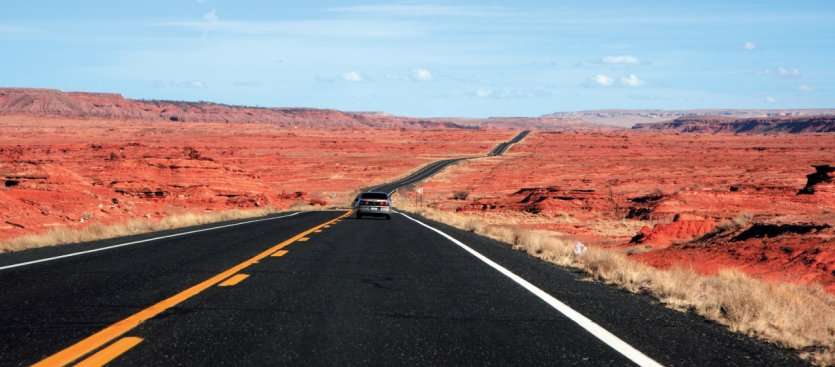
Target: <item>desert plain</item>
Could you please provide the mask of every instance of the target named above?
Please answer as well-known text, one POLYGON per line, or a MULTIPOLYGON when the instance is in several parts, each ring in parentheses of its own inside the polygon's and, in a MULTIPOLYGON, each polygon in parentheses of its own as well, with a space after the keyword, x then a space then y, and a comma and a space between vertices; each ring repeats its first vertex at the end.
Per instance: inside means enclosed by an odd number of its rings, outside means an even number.
MULTIPOLYGON (((835 253, 833 249, 835 196, 829 172, 815 177, 816 168, 835 163, 835 137, 831 134, 699 134, 608 130, 604 131, 536 131, 501 157, 484 157, 461 162, 429 180, 401 191, 400 198, 430 208, 484 219, 490 223, 549 231, 552 236, 625 252, 634 259, 662 268, 681 266, 709 274, 732 267, 764 280, 820 285, 835 293, 835 253)), ((0 117, 0 175, 5 180, 0 190, 0 240, 7 241, 23 236, 55 230, 79 230, 94 223, 113 225, 136 219, 154 221, 176 214, 214 212, 233 209, 320 207, 345 207, 361 188, 400 178, 434 160, 456 157, 480 157, 518 131, 497 129, 312 127, 168 121, 143 121, 17 116, 0 117)))
MULTIPOLYGON (((835 294, 835 116, 818 110, 726 111, 714 118, 709 110, 662 112, 673 120, 625 128, 573 116, 478 118, 421 118, 394 116, 380 112, 347 112, 327 109, 246 107, 202 102, 127 99, 118 94, 67 92, 44 89, 0 88, 0 252, 21 251, 36 247, 64 245, 292 211, 348 209, 359 191, 410 175, 430 163, 446 158, 466 158, 423 181, 402 188, 393 196, 395 208, 503 242, 534 257, 584 274, 584 280, 600 281, 652 297, 671 308, 694 313, 739 332, 793 349, 814 363, 825 365, 835 360, 832 307, 835 294), (523 130, 531 133, 499 156, 488 154, 493 148, 516 137, 523 130)), ((655 114, 651 111, 618 111, 619 119, 655 114)))

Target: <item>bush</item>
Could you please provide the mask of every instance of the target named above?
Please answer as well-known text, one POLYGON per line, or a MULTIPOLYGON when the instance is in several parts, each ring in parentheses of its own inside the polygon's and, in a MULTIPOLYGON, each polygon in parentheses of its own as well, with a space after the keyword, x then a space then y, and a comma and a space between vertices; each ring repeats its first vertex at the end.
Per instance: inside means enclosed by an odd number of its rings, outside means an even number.
POLYGON ((453 194, 452 199, 456 200, 460 200, 462 201, 467 199, 469 195, 469 192, 467 191, 455 191, 453 194))

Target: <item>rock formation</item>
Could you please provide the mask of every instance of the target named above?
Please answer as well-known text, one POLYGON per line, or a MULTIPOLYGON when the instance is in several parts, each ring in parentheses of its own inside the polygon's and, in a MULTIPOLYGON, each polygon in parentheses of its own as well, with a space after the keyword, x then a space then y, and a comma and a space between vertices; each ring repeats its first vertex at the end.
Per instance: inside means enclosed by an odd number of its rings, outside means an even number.
POLYGON ((767 134, 786 133, 792 134, 801 133, 826 133, 835 132, 835 115, 821 115, 819 116, 803 116, 797 117, 793 116, 739 119, 726 117, 712 117, 708 116, 696 117, 681 117, 668 122, 654 123, 640 123, 633 126, 633 130, 638 131, 674 132, 691 133, 767 134))
POLYGON ((275 125, 281 127, 366 128, 449 129, 478 129, 482 128, 512 130, 530 129, 551 130, 592 130, 601 129, 601 125, 593 124, 577 119, 543 118, 500 118, 478 119, 446 118, 416 118, 395 116, 378 112, 346 112, 328 109, 298 108, 267 108, 236 106, 206 102, 194 102, 126 99, 118 94, 68 92, 46 89, 0 88, 0 115, 9 115, 87 119, 189 122, 213 122, 237 124, 255 123, 275 125))
POLYGON ((807 175, 807 183, 805 187, 798 192, 798 195, 805 194, 826 193, 831 194, 835 194, 835 174, 835 167, 828 165, 820 165, 816 166, 813 166, 817 172, 807 175))

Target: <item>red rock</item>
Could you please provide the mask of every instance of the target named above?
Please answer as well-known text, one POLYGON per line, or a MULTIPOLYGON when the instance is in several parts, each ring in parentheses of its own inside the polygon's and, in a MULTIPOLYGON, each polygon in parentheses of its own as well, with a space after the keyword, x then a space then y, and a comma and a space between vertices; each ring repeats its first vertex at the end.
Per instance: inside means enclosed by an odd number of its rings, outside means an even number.
POLYGON ((515 132, 454 129, 341 129, 278 128, 274 125, 253 124, 239 125, 161 121, 135 121, 84 119, 48 119, 18 116, 0 116, 0 228, 0 240, 57 228, 79 228, 94 223, 112 224, 138 218, 159 218, 168 214, 264 207, 286 208, 300 202, 318 205, 339 205, 349 202, 357 189, 403 176, 424 164, 438 159, 485 154, 497 143, 512 138, 515 132))
POLYGON ((773 238, 757 238, 735 241, 733 232, 713 238, 702 236, 718 226, 741 233, 756 223, 778 225, 804 223, 835 226, 835 197, 817 189, 826 187, 826 182, 816 183, 814 195, 796 195, 806 184, 810 166, 834 165, 835 161, 835 134, 729 135, 653 133, 535 132, 503 156, 460 163, 447 172, 422 185, 426 205, 443 210, 461 209, 488 221, 516 223, 527 228, 555 231, 593 246, 633 247, 632 238, 643 233, 647 244, 658 249, 634 257, 660 267, 681 263, 705 272, 714 272, 724 268, 739 268, 763 279, 820 283, 832 291, 835 277, 830 259, 834 248, 831 229, 805 233, 786 233, 773 238), (452 200, 452 193, 466 190, 467 200, 452 200), (791 248, 796 257, 784 253, 781 247, 791 248))
POLYGON ((835 231, 830 227, 815 232, 799 233, 788 231, 772 237, 755 237, 744 239, 739 238, 739 234, 747 231, 752 227, 747 227, 701 242, 681 244, 675 244, 665 249, 633 255, 634 258, 659 267, 679 266, 690 267, 707 274, 714 274, 723 268, 733 267, 763 279, 794 283, 819 283, 830 293, 835 293, 835 242, 833 238, 835 231))
POLYGON ((378 113, 354 113, 325 109, 299 108, 264 108, 236 106, 205 102, 192 102, 124 99, 120 94, 65 92, 46 89, 0 88, 0 115, 21 115, 39 117, 58 117, 84 119, 184 122, 215 122, 237 124, 259 123, 288 127, 348 128, 463 129, 478 129, 483 128, 513 130, 528 128, 556 130, 579 130, 600 129, 601 125, 591 124, 579 119, 543 118, 503 118, 477 119, 411 118, 378 113))
POLYGON ((637 243, 654 245, 655 248, 664 248, 676 242, 693 240, 703 236, 713 230, 716 226, 715 221, 710 219, 706 220, 682 220, 667 224, 663 223, 656 224, 652 230, 648 233, 643 230, 638 233, 642 236, 634 241, 637 243))
POLYGON ((829 115, 821 116, 800 116, 757 118, 738 119, 726 117, 707 116, 681 117, 668 122, 654 123, 640 123, 633 126, 633 130, 640 131, 654 131, 696 133, 735 133, 758 134, 791 133, 828 133, 835 132, 835 116, 829 115))
POLYGON ((807 185, 797 194, 812 194, 835 195, 835 167, 828 165, 821 165, 817 166, 814 166, 817 172, 807 175, 807 185))

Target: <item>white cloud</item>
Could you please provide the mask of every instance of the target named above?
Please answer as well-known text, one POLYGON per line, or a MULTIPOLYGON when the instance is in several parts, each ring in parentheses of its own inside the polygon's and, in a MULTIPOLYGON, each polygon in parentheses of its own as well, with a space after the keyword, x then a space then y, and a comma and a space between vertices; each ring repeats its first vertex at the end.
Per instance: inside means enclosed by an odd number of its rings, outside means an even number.
POLYGON ((421 68, 412 69, 409 73, 395 73, 383 75, 386 79, 398 81, 430 81, 435 79, 435 76, 429 70, 421 68))
POLYGON ((768 95, 765 99, 766 102, 769 103, 776 103, 778 101, 775 97, 769 96, 768 95))
POLYGON ((219 22, 219 17, 218 17, 215 9, 212 10, 204 14, 203 17, 204 21, 202 38, 204 42, 205 42, 208 35, 210 31, 216 27, 219 22))
POLYGON ((414 69, 412 72, 412 76, 414 80, 423 81, 428 81, 433 79, 433 76, 429 70, 418 68, 419 69, 414 69))
POLYGON ((777 72, 780 76, 791 77, 795 77, 800 76, 800 71, 796 68, 787 68, 781 66, 781 67, 777 68, 777 72))
POLYGON ((755 43, 748 41, 746 41, 743 45, 742 47, 747 50, 754 50, 758 48, 758 47, 755 43))
POLYGON ((606 64, 637 64, 641 61, 636 57, 629 55, 619 55, 617 56, 608 56, 604 57, 601 61, 606 64))
POLYGON ((469 16, 473 17, 496 16, 500 16, 506 14, 505 8, 493 6, 461 6, 428 4, 394 4, 390 5, 361 5, 357 6, 335 7, 328 11, 356 14, 375 15, 390 17, 415 17, 438 16, 469 16))
POLYGON ((483 88, 478 88, 474 93, 476 97, 482 98, 486 98, 491 96, 493 93, 491 90, 483 88))
POLYGON ((237 86, 238 87, 255 87, 264 85, 261 82, 253 80, 240 80, 236 81, 233 81, 233 85, 237 86))
POLYGON ((351 71, 346 73, 341 76, 342 80, 349 82, 363 82, 365 79, 362 75, 355 71, 351 71))
POLYGON ((516 89, 495 89, 479 88, 472 94, 476 97, 481 98, 506 99, 504 100, 515 99, 525 99, 547 97, 551 95, 551 94, 545 91, 537 89, 528 89, 524 90, 516 89))
POLYGON ((611 77, 603 74, 596 74, 592 79, 593 82, 600 86, 608 87, 613 85, 615 80, 611 77))
POLYGON ((217 12, 204 14, 204 20, 196 21, 153 22, 145 23, 149 26, 190 29, 205 32, 207 28, 216 33, 235 36, 243 35, 250 36, 296 36, 328 39, 339 38, 353 39, 358 38, 385 39, 425 36, 431 30, 425 25, 417 22, 365 19, 292 20, 288 21, 236 21, 220 20, 217 12))
POLYGON ((635 74, 631 74, 628 76, 619 78, 622 85, 633 88, 638 88, 644 86, 646 83, 642 80, 638 78, 635 74))
POLYGON ((209 88, 208 87, 207 83, 201 80, 188 80, 184 81, 155 81, 153 84, 154 88, 159 88, 164 89, 168 88, 177 89, 192 89, 197 90, 209 88))
POLYGON ((212 10, 208 12, 203 15, 203 19, 208 22, 218 22, 219 18, 215 9, 212 9, 212 10))
POLYGON ((804 92, 811 92, 815 91, 815 88, 809 85, 805 84, 801 84, 797 86, 797 88, 798 90, 804 92))

